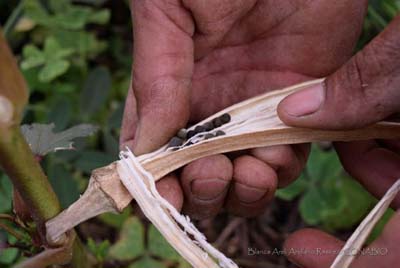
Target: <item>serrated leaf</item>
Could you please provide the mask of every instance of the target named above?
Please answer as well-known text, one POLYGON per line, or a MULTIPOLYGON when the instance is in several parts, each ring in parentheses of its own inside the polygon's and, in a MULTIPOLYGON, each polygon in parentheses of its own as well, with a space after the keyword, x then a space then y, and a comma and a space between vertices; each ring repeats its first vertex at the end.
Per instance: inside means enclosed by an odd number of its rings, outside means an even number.
POLYGON ((161 258, 175 261, 179 261, 181 258, 180 256, 175 250, 165 239, 161 234, 154 226, 155 225, 150 225, 148 233, 148 248, 151 254, 161 258))
POLYGON ((111 246, 109 252, 109 256, 114 259, 122 261, 126 261, 131 260, 143 254, 144 252, 144 229, 142 224, 137 217, 130 217, 125 221, 123 225, 120 233, 119 238, 115 244, 111 246))
POLYGON ((57 60, 46 64, 40 71, 38 77, 41 82, 46 83, 50 82, 56 78, 63 74, 69 69, 70 65, 69 61, 63 60, 57 60))
POLYGON ((109 92, 111 88, 111 76, 107 68, 103 67, 97 67, 90 73, 85 83, 84 88, 81 95, 80 106, 82 112, 88 115, 92 115, 105 105, 104 104, 107 99, 109 92))
POLYGON ((149 257, 144 257, 130 265, 129 268, 168 268, 164 264, 149 257))
POLYGON ((30 125, 23 125, 21 128, 22 132, 31 148, 34 154, 38 155, 43 156, 52 151, 65 150, 73 149, 73 144, 72 139, 79 137, 85 137, 90 135, 97 131, 98 128, 92 125, 88 124, 84 124, 78 125, 64 131, 57 133, 53 133, 54 124, 34 124, 30 125))

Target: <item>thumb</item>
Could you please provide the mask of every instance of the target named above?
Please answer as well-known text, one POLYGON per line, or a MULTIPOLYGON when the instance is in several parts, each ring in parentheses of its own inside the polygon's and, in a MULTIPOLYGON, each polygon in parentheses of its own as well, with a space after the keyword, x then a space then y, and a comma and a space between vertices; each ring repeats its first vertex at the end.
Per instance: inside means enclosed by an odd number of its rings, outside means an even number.
POLYGON ((133 94, 128 97, 135 97, 136 105, 128 105, 135 102, 128 99, 124 114, 124 122, 121 133, 121 144, 130 145, 137 155, 147 153, 156 149, 167 142, 178 130, 186 125, 189 115, 189 90, 193 67, 193 46, 192 37, 194 27, 190 16, 177 0, 175 5, 161 0, 153 1, 133 1, 132 2, 132 12, 134 28, 134 59, 132 81, 133 94))
POLYGON ((386 29, 361 51, 337 71, 321 83, 295 93, 285 98, 278 106, 278 114, 282 121, 289 125, 300 127, 327 129, 348 129, 359 128, 374 123, 400 111, 400 30, 400 16, 397 16, 386 29))

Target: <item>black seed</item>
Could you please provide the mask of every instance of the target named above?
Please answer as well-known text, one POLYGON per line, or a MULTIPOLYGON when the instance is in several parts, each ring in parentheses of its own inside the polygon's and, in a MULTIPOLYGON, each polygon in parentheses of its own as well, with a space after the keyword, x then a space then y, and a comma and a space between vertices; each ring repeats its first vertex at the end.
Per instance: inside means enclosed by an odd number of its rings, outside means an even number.
POLYGON ((183 144, 183 140, 181 138, 177 137, 172 137, 170 141, 168 147, 177 147, 182 145, 183 144))
POLYGON ((191 131, 188 131, 186 136, 188 140, 189 139, 193 137, 193 136, 197 134, 194 130, 189 130, 191 131))
POLYGON ((199 133, 205 132, 206 130, 204 126, 196 126, 194 130, 196 133, 196 134, 199 133))
POLYGON ((212 122, 215 128, 219 127, 223 125, 222 121, 220 117, 218 117, 214 119, 213 120, 212 122))
POLYGON ((213 129, 214 129, 214 125, 213 122, 207 122, 202 126, 207 130, 205 131, 209 131, 213 129))
POLYGON ((215 136, 213 134, 209 133, 205 135, 204 138, 207 139, 214 138, 215 136))
POLYGON ((231 119, 231 118, 230 114, 226 113, 222 115, 221 114, 220 118, 223 124, 229 123, 231 119))
POLYGON ((218 136, 222 136, 226 134, 224 131, 218 130, 215 134, 216 138, 218 136))
POLYGON ((180 129, 177 134, 177 138, 178 137, 182 139, 185 140, 187 135, 187 130, 183 128, 184 129, 180 129))

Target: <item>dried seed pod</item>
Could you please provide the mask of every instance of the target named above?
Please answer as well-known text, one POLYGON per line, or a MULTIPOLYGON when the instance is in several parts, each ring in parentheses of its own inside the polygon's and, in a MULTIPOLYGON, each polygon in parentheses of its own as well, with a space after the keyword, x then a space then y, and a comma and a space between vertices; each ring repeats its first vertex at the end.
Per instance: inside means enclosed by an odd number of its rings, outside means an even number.
POLYGON ((218 117, 214 119, 213 118, 212 122, 215 128, 217 128, 223 125, 222 121, 220 117, 218 117))
POLYGON ((207 132, 208 131, 209 131, 214 129, 214 125, 212 121, 208 122, 206 122, 203 126, 207 132))
POLYGON ((224 113, 224 114, 220 116, 220 120, 221 120, 223 124, 229 123, 231 121, 231 117, 229 113, 224 113))
POLYGON ((183 128, 179 130, 176 136, 184 140, 187 138, 187 130, 184 128, 183 128))
POLYGON ((206 128, 205 127, 200 125, 201 126, 196 126, 194 130, 196 133, 196 134, 201 133, 206 131, 206 128))
POLYGON ((216 137, 219 136, 227 135, 226 134, 224 131, 220 130, 218 130, 215 134, 216 137))
POLYGON ((170 141, 168 145, 168 147, 177 147, 182 145, 183 144, 183 140, 181 138, 174 136, 176 137, 173 137, 170 141))
POLYGON ((197 134, 194 130, 191 130, 187 132, 186 138, 189 139, 193 137, 193 136, 197 134))

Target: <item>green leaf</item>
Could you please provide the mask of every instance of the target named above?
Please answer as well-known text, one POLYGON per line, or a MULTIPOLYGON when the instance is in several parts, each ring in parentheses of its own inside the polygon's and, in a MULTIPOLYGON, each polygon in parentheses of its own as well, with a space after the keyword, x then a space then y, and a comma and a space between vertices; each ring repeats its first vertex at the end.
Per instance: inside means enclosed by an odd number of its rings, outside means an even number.
POLYGON ((304 221, 308 224, 312 225, 316 225, 320 223, 321 219, 321 211, 323 210, 323 206, 321 202, 321 198, 320 194, 317 189, 311 189, 304 195, 300 202, 300 206, 299 207, 300 213, 304 221))
POLYGON ((128 219, 131 214, 131 207, 129 206, 125 208, 122 213, 114 214, 116 213, 104 213, 98 216, 99 219, 106 224, 115 228, 120 229, 125 221, 128 219))
POLYGON ((107 68, 103 67, 97 67, 90 73, 85 83, 83 91, 81 95, 80 104, 81 110, 84 114, 91 115, 97 112, 101 108, 103 107, 108 96, 111 88, 111 76, 107 68))
POLYGON ((164 264, 149 257, 144 257, 142 258, 136 262, 135 262, 128 267, 130 268, 168 268, 164 264))
POLYGON ((40 66, 44 64, 46 60, 44 54, 35 46, 30 44, 25 46, 24 45, 23 52, 24 59, 21 64, 21 68, 25 70, 40 66))
POLYGON ((73 115, 72 106, 73 108, 73 106, 69 98, 61 97, 62 98, 57 98, 51 105, 48 113, 47 120, 48 123, 52 123, 56 124, 55 125, 54 131, 59 131, 66 128, 68 125, 73 115))
POLYGON ((105 258, 110 247, 110 242, 107 240, 105 240, 100 243, 96 243, 93 239, 89 238, 88 241, 88 246, 89 250, 93 253, 97 260, 101 262, 104 261, 105 258))
POLYGON ((38 77, 41 82, 47 83, 64 74, 69 69, 70 65, 69 61, 63 60, 58 60, 50 63, 48 63, 43 67, 39 73, 39 77, 38 77))
POLYGON ((13 264, 14 261, 17 257, 19 252, 18 249, 14 248, 6 248, 8 249, 0 250, 0 263, 3 264, 13 264))
POLYGON ((5 213, 10 211, 12 206, 11 207, 12 201, 12 184, 8 177, 5 175, 0 173, 0 213, 5 213))
POLYGON ((72 6, 70 9, 63 13, 58 13, 55 17, 55 21, 57 26, 65 29, 72 30, 82 30, 86 24, 89 18, 90 13, 91 13, 89 8, 78 6, 72 6))
POLYGON ((79 198, 80 193, 79 190, 78 183, 72 178, 72 174, 68 171, 64 165, 60 164, 56 164, 52 163, 48 170, 48 174, 49 180, 59 199, 62 207, 66 208, 79 198))
POLYGON ((98 24, 102 24, 100 25, 106 24, 109 22, 111 15, 110 11, 107 9, 103 9, 101 10, 100 10, 91 14, 88 19, 88 22, 98 24))
POLYGON ((325 152, 313 145, 306 169, 311 179, 315 181, 322 180, 329 176, 330 177, 334 177, 339 176, 341 171, 343 170, 339 160, 335 152, 333 151, 325 152))
POLYGON ((85 137, 90 135, 97 131, 98 128, 92 125, 87 124, 83 124, 75 126, 64 131, 56 133, 53 132, 54 124, 33 124, 31 125, 23 125, 21 128, 23 134, 25 138, 29 144, 34 154, 38 155, 43 156, 52 151, 65 150, 73 149, 73 144, 72 140, 78 137, 85 137))
POLYGON ((148 237, 148 249, 150 252, 152 254, 163 259, 174 260, 172 261, 177 261, 182 260, 180 256, 175 250, 165 239, 161 234, 154 226, 155 225, 151 225, 149 226, 148 237))
POLYGON ((74 164, 76 168, 82 171, 87 173, 91 173, 94 169, 107 165, 116 160, 115 159, 115 158, 105 153, 96 151, 85 151, 80 154, 80 155, 76 160, 74 164))
POLYGON ((52 26, 53 21, 46 10, 38 0, 23 0, 23 4, 24 14, 30 18, 35 22, 39 24, 48 26, 52 26))
POLYGON ((335 205, 335 209, 329 211, 325 211, 322 215, 322 223, 325 229, 332 230, 350 229, 359 223, 373 206, 375 202, 375 200, 360 184, 353 179, 349 178, 346 176, 342 176, 328 181, 322 186, 325 192, 334 190, 340 195, 340 199, 344 201, 339 205, 335 205))
POLYGON ((307 188, 309 184, 307 181, 306 177, 303 173, 300 177, 288 186, 284 188, 276 190, 276 196, 281 199, 288 201, 290 201, 302 194, 307 188))
POLYGON ((125 222, 122 227, 119 238, 115 244, 111 246, 109 252, 109 256, 114 259, 122 261, 126 261, 131 260, 143 254, 144 252, 144 229, 142 224, 137 217, 129 217, 125 222))
POLYGON ((119 151, 119 143, 115 137, 111 134, 109 130, 106 130, 103 132, 102 139, 106 152, 110 155, 116 158, 118 157, 119 151))

